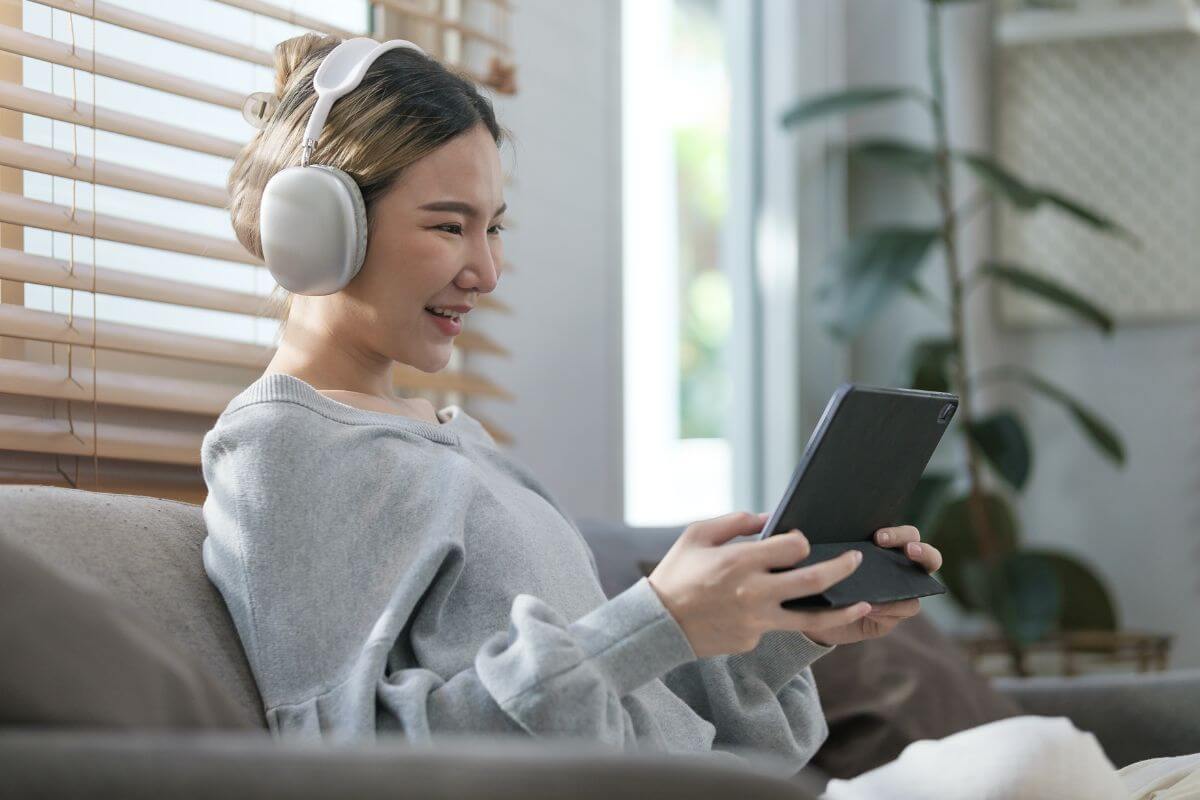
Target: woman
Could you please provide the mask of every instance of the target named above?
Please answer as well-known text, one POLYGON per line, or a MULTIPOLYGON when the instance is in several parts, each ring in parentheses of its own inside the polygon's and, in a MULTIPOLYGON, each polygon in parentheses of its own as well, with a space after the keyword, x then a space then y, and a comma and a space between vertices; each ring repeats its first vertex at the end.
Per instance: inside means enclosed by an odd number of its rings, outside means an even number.
MULTIPOLYGON (((206 568, 229 606, 256 678, 273 732, 349 736, 396 730, 416 740, 444 733, 513 733, 584 738, 625 748, 684 752, 749 749, 782 755, 793 772, 807 762, 827 733, 809 665, 834 646, 880 635, 919 610, 919 601, 813 612, 784 611, 781 600, 818 593, 855 570, 857 553, 789 572, 770 571, 803 560, 809 545, 798 531, 761 541, 730 541, 760 531, 766 515, 731 514, 691 524, 650 576, 609 601, 600 590, 591 554, 568 516, 527 468, 502 452, 477 421, 460 408, 395 396, 390 377, 395 360, 431 373, 446 367, 461 319, 500 280, 503 183, 498 149, 504 138, 489 103, 471 84, 420 52, 400 47, 378 57, 357 88, 334 104, 312 159, 348 172, 363 190, 370 230, 364 266, 351 282, 333 295, 291 297, 280 344, 265 373, 232 401, 204 440, 206 568)), ((232 221, 240 242, 261 257, 257 214, 263 187, 275 172, 298 162, 302 130, 313 105, 312 74, 338 40, 308 34, 276 47, 278 109, 238 157, 229 177, 232 221)), ((901 548, 930 572, 940 567, 941 555, 908 526, 879 532, 879 544, 901 548)))

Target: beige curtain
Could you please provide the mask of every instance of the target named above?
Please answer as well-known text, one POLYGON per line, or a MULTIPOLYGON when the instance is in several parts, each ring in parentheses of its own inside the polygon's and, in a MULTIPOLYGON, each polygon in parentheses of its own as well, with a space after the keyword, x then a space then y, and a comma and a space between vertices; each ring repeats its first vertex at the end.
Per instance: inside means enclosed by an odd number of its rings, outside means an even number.
MULTIPOLYGON (((409 38, 499 93, 515 92, 508 34, 509 0, 344 0, 344 6, 361 8, 361 27, 345 27, 261 0, 196 0, 162 5, 162 18, 93 0, 1 0, 0 5, 0 482, 35 482, 199 500, 204 496, 199 466, 199 441, 231 398, 260 374, 273 353, 274 325, 262 303, 274 285, 269 272, 232 237, 223 185, 231 160, 254 131, 239 115, 248 92, 271 88, 272 43, 309 29, 344 37, 409 38), (215 58, 213 70, 182 69, 177 58, 154 55, 163 46, 215 58), (238 36, 222 36, 194 22, 202 14, 219 15, 238 36), (113 103, 114 85, 142 93, 141 105, 113 103), (130 158, 131 145, 145 148, 147 159, 130 158), (205 121, 225 119, 221 134, 205 121), (252 335, 226 336, 225 331, 252 331, 252 335), (48 74, 51 91, 37 85, 48 74)), ((403 394, 425 396, 438 405, 460 403, 503 444, 511 439, 470 406, 473 398, 513 399, 505 389, 470 371, 470 360, 507 356, 505 348, 486 334, 488 314, 512 313, 499 299, 481 298, 479 327, 459 335, 448 369, 431 375, 397 364, 394 383, 403 394)))

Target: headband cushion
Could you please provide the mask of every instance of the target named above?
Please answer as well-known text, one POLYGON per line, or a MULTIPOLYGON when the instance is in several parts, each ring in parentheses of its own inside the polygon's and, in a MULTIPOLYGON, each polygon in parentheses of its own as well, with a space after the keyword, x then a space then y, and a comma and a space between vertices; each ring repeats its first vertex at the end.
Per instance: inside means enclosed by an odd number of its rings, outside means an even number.
POLYGON ((367 243, 367 226, 365 204, 356 182, 346 172, 324 165, 313 165, 306 167, 291 167, 274 174, 265 188, 260 209, 260 234, 264 258, 276 282, 292 293, 307 295, 328 295, 340 290, 357 274, 364 260, 367 243))

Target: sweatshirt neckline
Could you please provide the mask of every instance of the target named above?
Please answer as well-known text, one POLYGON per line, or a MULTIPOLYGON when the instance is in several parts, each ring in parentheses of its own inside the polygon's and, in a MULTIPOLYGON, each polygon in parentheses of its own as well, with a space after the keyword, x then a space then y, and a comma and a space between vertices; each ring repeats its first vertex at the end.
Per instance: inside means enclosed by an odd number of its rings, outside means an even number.
POLYGON ((321 393, 305 381, 287 373, 269 373, 262 376, 248 387, 243 394, 246 403, 261 401, 276 401, 293 402, 311 408, 329 418, 351 424, 383 425, 409 431, 443 444, 457 445, 461 443, 458 431, 466 414, 460 406, 452 404, 435 411, 443 422, 437 425, 410 417, 386 412, 367 410, 339 402, 321 393))

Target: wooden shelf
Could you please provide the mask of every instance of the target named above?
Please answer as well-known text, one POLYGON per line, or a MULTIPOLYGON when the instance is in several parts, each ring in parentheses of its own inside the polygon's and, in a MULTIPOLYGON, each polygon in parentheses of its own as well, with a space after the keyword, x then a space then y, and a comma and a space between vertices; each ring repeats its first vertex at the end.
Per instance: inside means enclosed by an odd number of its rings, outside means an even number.
POLYGON ((1200 10, 1179 1, 1144 7, 1080 10, 1035 9, 1008 12, 1001 15, 997 25, 997 38, 1002 45, 1015 45, 1046 43, 1057 41, 1187 32, 1195 34, 1200 33, 1200 10))

